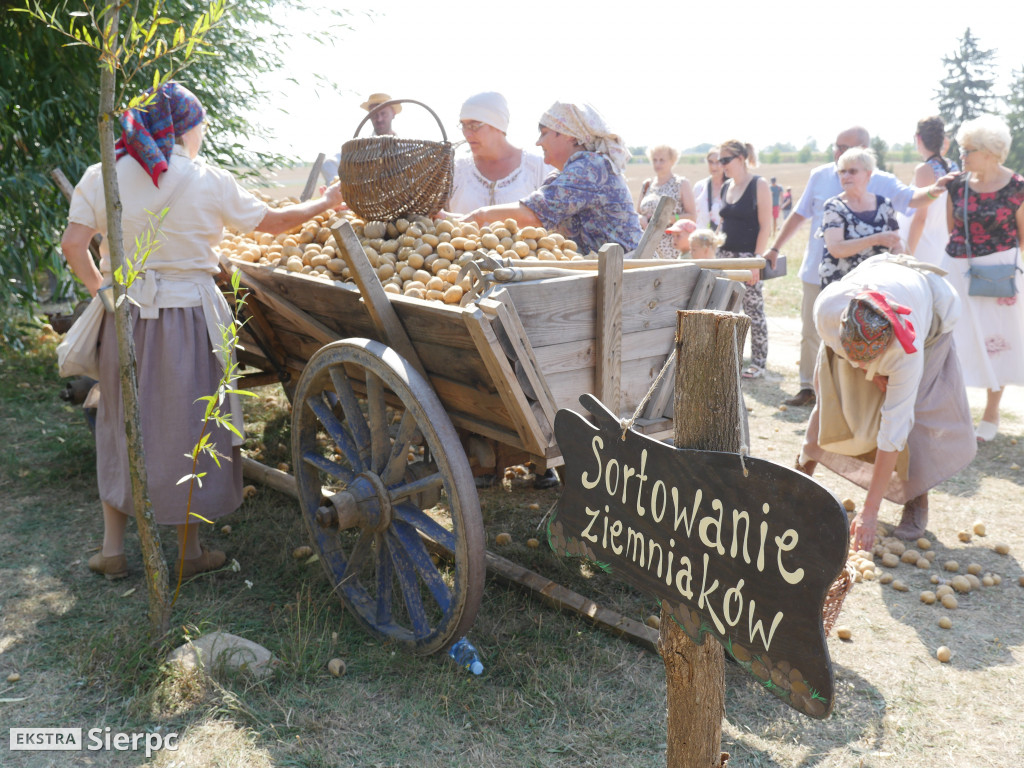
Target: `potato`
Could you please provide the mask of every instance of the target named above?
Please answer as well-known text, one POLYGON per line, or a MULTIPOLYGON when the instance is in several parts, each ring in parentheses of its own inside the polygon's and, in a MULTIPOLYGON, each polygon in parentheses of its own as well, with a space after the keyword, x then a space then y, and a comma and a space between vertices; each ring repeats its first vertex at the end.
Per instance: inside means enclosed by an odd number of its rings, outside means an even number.
POLYGON ((927 550, 931 548, 931 541, 923 537, 918 539, 916 543, 918 548, 921 550, 927 550))
POLYGON ((659 616, 655 615, 649 615, 645 620, 645 624, 650 627, 654 629, 660 629, 661 621, 659 616))
POLYGON ((904 592, 908 591, 909 587, 900 580, 894 580, 892 583, 892 588, 897 591, 904 592))
POLYGON ((250 484, 243 487, 243 499, 248 499, 253 497, 257 494, 257 490, 255 486, 250 484))
POLYGON ((963 593, 967 593, 971 591, 971 584, 967 577, 962 575, 958 575, 953 577, 949 584, 958 592, 963 593))
POLYGON ((982 584, 981 579, 976 575, 972 574, 968 574, 963 578, 966 578, 970 584, 972 590, 977 590, 981 588, 982 584))
POLYGON ((990 587, 995 585, 993 577, 988 575, 984 575, 981 580, 983 586, 990 587))
POLYGON ((972 563, 967 566, 967 573, 970 574, 977 575, 981 574, 983 570, 981 565, 976 563, 972 563))
POLYGON ((535 538, 531 538, 527 540, 526 544, 528 548, 536 549, 540 547, 540 542, 535 538))
POLYGON ((481 236, 480 243, 486 249, 493 249, 500 244, 500 238, 494 234, 490 233, 481 236))
POLYGON ((937 585, 941 583, 941 577, 937 574, 932 574, 929 580, 931 584, 937 585))
POLYGON ((929 563, 933 563, 936 558, 937 554, 934 550, 930 550, 924 553, 924 557, 929 563))
POLYGON ((327 667, 330 674, 335 677, 339 677, 345 674, 346 670, 346 663, 341 658, 333 658, 328 663, 327 667))
POLYGON ((906 550, 906 545, 901 541, 897 539, 893 539, 885 542, 885 548, 890 552, 900 557, 906 550))
POLYGON ((878 579, 879 583, 884 585, 889 584, 894 580, 894 576, 890 573, 882 573, 878 579))
POLYGON ((442 291, 435 289, 427 289, 425 296, 426 299, 432 301, 443 301, 443 297, 444 295, 442 291))
POLYGON ((995 544, 993 548, 996 553, 1002 555, 1007 555, 1010 550, 1009 544, 1002 542, 995 544))
POLYGON ((851 498, 847 498, 842 501, 843 506, 846 511, 855 511, 856 507, 855 503, 851 498))
POLYGON ((314 553, 311 547, 307 545, 302 545, 293 549, 292 556, 296 559, 304 559, 309 557, 314 553))
POLYGON ((948 629, 952 628, 953 624, 952 620, 948 616, 944 616, 939 619, 937 623, 939 627, 944 629, 948 629))
POLYGON ((975 535, 982 536, 986 536, 986 527, 984 523, 980 521, 976 521, 972 528, 975 535))
POLYGON ((230 535, 232 531, 232 526, 227 524, 224 524, 221 529, 221 533, 225 535, 230 535))
POLYGON ((918 559, 916 563, 916 567, 923 570, 930 569, 931 565, 931 561, 927 558, 922 556, 922 557, 918 559))
POLYGON ((992 574, 991 578, 995 587, 1001 585, 1002 579, 1001 575, 997 574, 992 574))
POLYGON ((903 553, 901 557, 902 562, 909 564, 915 564, 920 557, 920 553, 916 549, 908 548, 903 553))
POLYGON ((402 289, 398 286, 393 283, 389 283, 384 286, 384 290, 386 293, 397 294, 402 294, 402 289))
POLYGON ((455 226, 450 220, 442 220, 435 225, 435 232, 439 235, 452 233, 455 226))
POLYGON ((943 596, 954 594, 954 589, 948 584, 941 584, 936 590, 937 597, 941 599, 943 596))
POLYGON ((433 276, 425 283, 428 290, 443 291, 446 287, 446 283, 441 277, 433 276))
POLYGON ((848 641, 852 639, 852 631, 849 627, 845 626, 841 626, 836 628, 836 633, 837 637, 841 640, 848 641))
POLYGON ((972 531, 964 530, 957 533, 959 541, 966 543, 971 541, 972 537, 972 531))
POLYGON ((958 602, 956 597, 952 594, 948 594, 941 598, 941 602, 944 607, 950 610, 955 610, 958 606, 958 602))
POLYGON ((920 594, 920 600, 924 603, 930 605, 935 603, 937 599, 935 593, 931 591, 922 591, 920 594))
POLYGON ((959 566, 958 562, 954 560, 946 561, 943 566, 944 570, 951 572, 956 572, 959 570, 959 566))
POLYGON ((509 545, 512 541, 511 533, 503 532, 498 534, 495 538, 495 544, 502 546, 509 545))
POLYGON ((403 294, 406 296, 423 300, 425 299, 425 290, 421 288, 413 287, 415 288, 407 288, 403 290, 403 294))
POLYGON ((444 291, 443 300, 446 304, 459 304, 463 297, 464 293, 461 287, 457 285, 452 285, 444 291))
POLYGON ((945 663, 950 661, 952 654, 949 648, 945 646, 940 646, 936 651, 936 657, 940 662, 945 663))

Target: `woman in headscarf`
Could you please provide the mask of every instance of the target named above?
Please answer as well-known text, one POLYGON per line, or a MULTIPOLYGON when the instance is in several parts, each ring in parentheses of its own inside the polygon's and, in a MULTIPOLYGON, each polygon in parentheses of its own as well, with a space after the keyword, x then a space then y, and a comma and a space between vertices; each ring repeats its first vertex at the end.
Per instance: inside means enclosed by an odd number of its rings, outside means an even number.
POLYGON ((510 114, 506 100, 500 93, 487 92, 473 95, 463 103, 460 114, 460 126, 471 155, 457 158, 454 169, 453 190, 446 209, 454 213, 463 214, 484 206, 515 202, 539 188, 550 170, 540 156, 513 146, 506 138, 510 114))
POLYGON ((796 469, 811 475, 819 462, 868 491, 862 507, 850 525, 851 548, 870 551, 874 543, 879 509, 883 497, 903 506, 901 520, 892 535, 914 541, 925 533, 928 520, 928 491, 970 463, 977 450, 961 371, 951 333, 961 313, 961 303, 954 288, 943 278, 943 269, 888 253, 869 257, 839 280, 825 286, 814 303, 814 321, 822 340, 815 372, 816 403, 810 418, 796 469))
MULTIPOLYGON (((128 288, 138 371, 138 385, 149 494, 156 522, 176 526, 185 577, 222 567, 226 554, 200 546, 198 525, 186 510, 212 521, 235 510, 241 502, 241 411, 237 395, 227 399, 224 407, 240 435, 215 425, 206 430, 221 456, 220 467, 204 454, 195 473, 207 473, 188 504, 189 484, 178 481, 193 471, 189 455, 199 440, 206 405, 196 399, 217 393, 225 365, 220 328, 231 324, 231 313, 213 278, 220 268, 216 248, 227 225, 242 231, 283 232, 342 202, 338 184, 329 187, 321 198, 274 210, 240 187, 229 172, 209 166, 198 156, 205 131, 205 111, 195 95, 178 83, 160 85, 146 111, 132 110, 122 115, 116 169, 123 210, 123 237, 128 257, 142 272, 128 288)), ((97 476, 105 523, 102 550, 88 560, 90 569, 113 580, 128 575, 123 538, 133 509, 121 393, 115 324, 111 313, 94 314, 99 324, 98 371, 101 396, 96 420, 97 476)), ((111 282, 106 209, 100 164, 89 167, 74 191, 62 244, 65 259, 96 301, 99 288, 111 282), (103 234, 102 258, 98 267, 89 256, 88 245, 95 233, 103 234)))
POLYGON ((623 172, 630 155, 621 138, 610 132, 600 114, 591 106, 556 102, 540 119, 540 135, 536 143, 544 152, 544 161, 558 170, 539 189, 515 203, 482 207, 466 215, 467 219, 482 225, 512 217, 521 225, 540 226, 557 231, 578 243, 582 252, 598 251, 605 243, 619 243, 627 252, 635 250, 643 233, 623 172))

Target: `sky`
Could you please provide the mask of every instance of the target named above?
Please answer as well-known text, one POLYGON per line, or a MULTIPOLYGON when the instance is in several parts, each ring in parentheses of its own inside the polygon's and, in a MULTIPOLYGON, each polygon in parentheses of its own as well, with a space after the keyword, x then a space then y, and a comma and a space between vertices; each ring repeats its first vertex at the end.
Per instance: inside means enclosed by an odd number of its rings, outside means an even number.
MULTIPOLYGON (((421 101, 436 111, 451 142, 462 139, 457 127, 460 104, 469 96, 482 91, 501 91, 510 105, 509 141, 528 148, 536 141, 538 117, 556 100, 592 103, 629 146, 671 145, 680 149, 737 138, 760 148, 782 141, 801 147, 811 138, 824 150, 839 131, 859 123, 891 144, 911 142, 918 119, 938 112, 934 94, 945 72, 941 57, 953 53, 967 26, 983 48, 996 49, 997 93, 1004 93, 1012 71, 1024 67, 1024 52, 1016 41, 1024 13, 1012 22, 1006 0, 974 0, 968 3, 850 2, 735 0, 728 4, 648 0, 642 3, 579 3, 554 0, 411 2, 407 0, 308 0, 314 7, 344 7, 350 12, 342 23, 323 12, 289 15, 281 36, 285 70, 267 81, 285 94, 254 118, 270 123, 279 137, 270 147, 310 162, 318 152, 335 153, 367 114, 358 106, 373 91, 421 101), (312 43, 303 31, 314 26, 330 34, 329 43, 312 43)), ((402 136, 438 140, 443 136, 436 120, 419 105, 405 104, 393 127, 402 136)), ((372 125, 367 121, 359 135, 372 135, 372 125)))

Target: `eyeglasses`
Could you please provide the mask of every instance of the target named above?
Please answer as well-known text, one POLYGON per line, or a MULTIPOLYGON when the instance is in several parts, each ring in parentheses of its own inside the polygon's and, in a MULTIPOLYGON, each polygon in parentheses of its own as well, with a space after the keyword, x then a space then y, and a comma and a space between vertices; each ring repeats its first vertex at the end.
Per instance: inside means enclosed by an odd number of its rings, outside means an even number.
POLYGON ((726 165, 737 158, 737 156, 731 156, 727 157, 720 157, 719 161, 718 161, 720 165, 726 165))
POLYGON ((466 121, 460 122, 459 127, 463 133, 475 133, 479 131, 484 127, 485 123, 478 121, 466 121))
POLYGON ((960 155, 962 159, 966 158, 970 154, 979 151, 978 149, 962 147, 960 149, 960 155))
POLYGON ((855 175, 860 172, 861 169, 857 168, 842 168, 838 170, 839 175, 855 175))

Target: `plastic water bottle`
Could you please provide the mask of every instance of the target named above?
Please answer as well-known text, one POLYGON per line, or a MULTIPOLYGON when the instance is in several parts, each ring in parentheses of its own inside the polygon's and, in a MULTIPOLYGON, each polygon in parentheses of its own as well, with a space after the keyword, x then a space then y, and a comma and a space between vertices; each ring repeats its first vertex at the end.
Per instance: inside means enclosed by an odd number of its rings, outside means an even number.
POLYGON ((461 667, 471 672, 475 675, 479 675, 483 673, 484 668, 476 649, 469 641, 466 637, 463 637, 453 644, 449 651, 450 657, 461 667))

